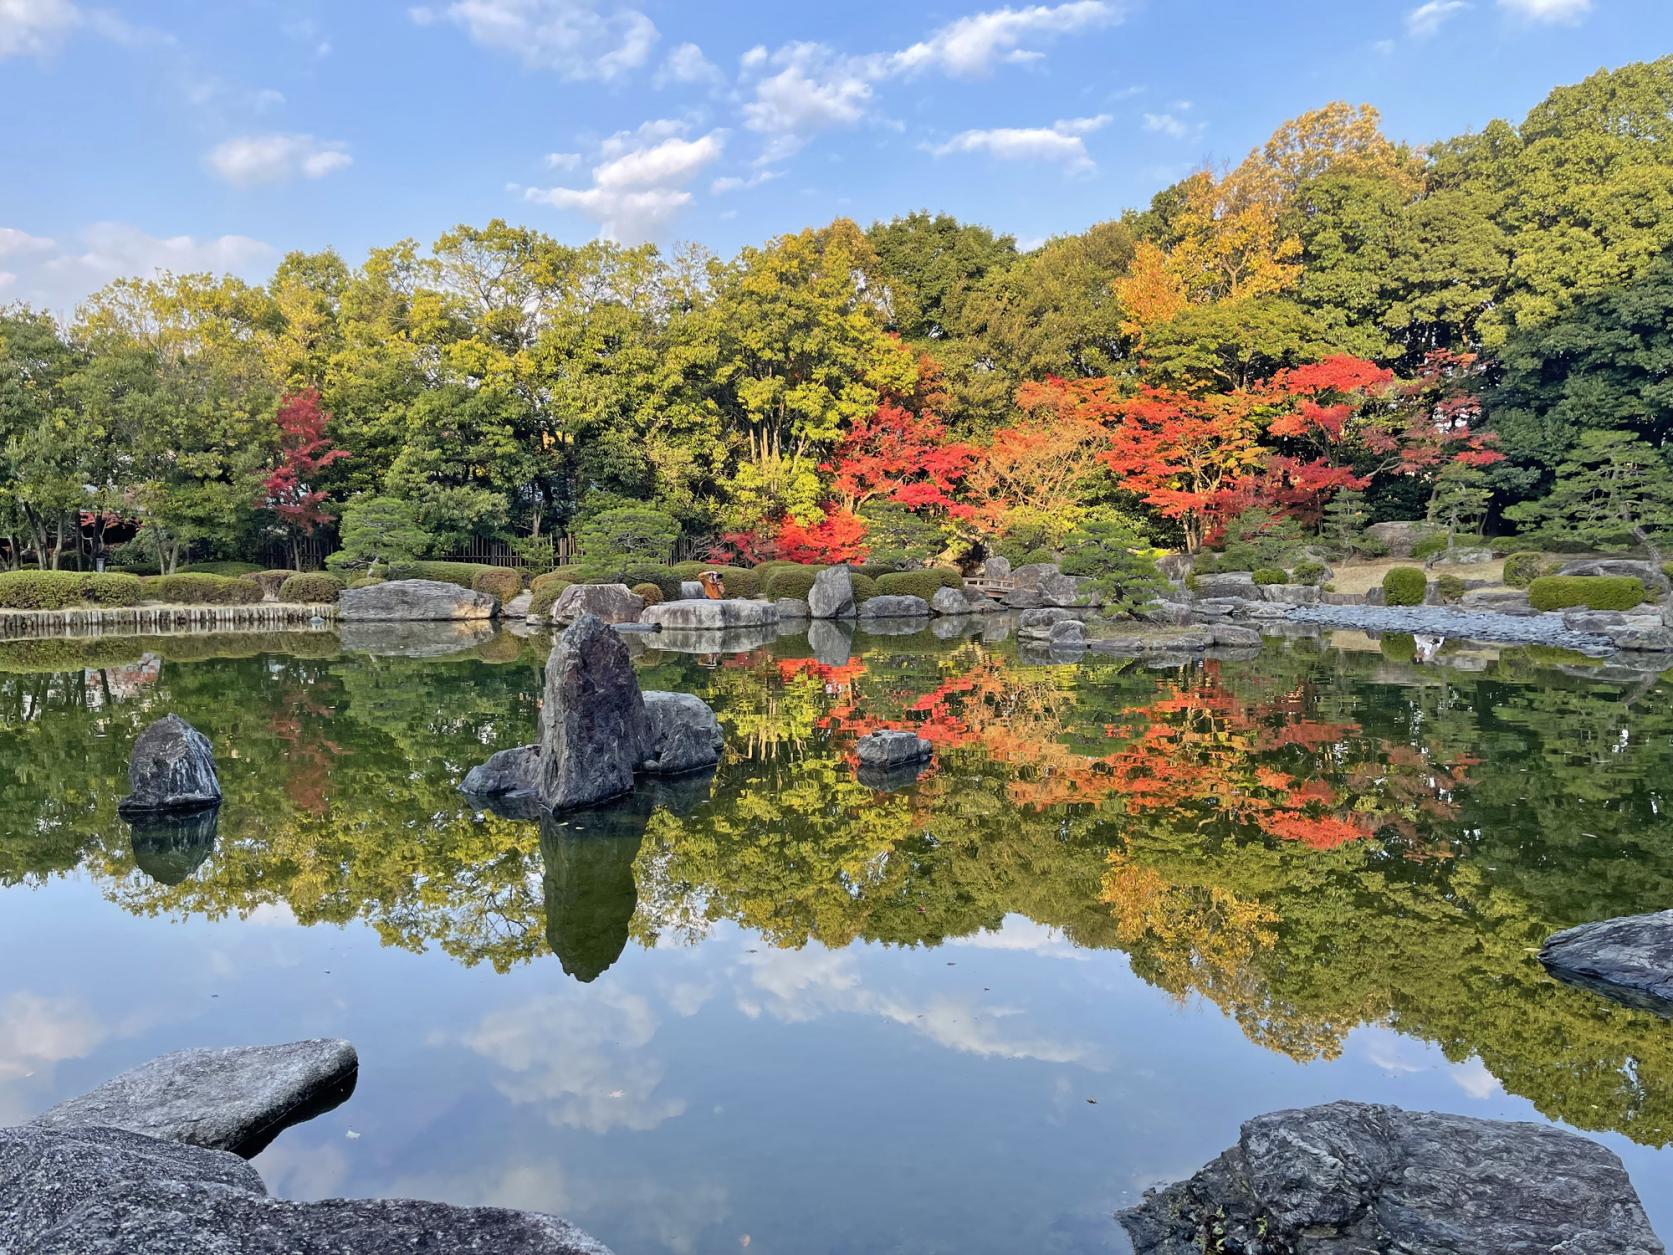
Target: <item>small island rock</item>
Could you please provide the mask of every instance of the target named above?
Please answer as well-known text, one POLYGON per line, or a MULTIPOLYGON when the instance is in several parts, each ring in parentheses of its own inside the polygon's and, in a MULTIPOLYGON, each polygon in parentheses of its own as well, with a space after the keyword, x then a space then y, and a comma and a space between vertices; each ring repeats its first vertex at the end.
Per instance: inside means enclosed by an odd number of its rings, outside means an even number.
POLYGON ((342 591, 338 599, 338 620, 344 622, 390 622, 492 619, 498 612, 499 602, 494 597, 446 582, 426 580, 394 580, 342 591))
POLYGON ((218 805, 222 799, 211 743, 186 721, 172 713, 144 729, 134 744, 129 767, 130 795, 119 803, 119 812, 126 816, 199 809, 218 805))
POLYGON ((1539 953, 1540 962, 1558 978, 1630 1005, 1673 1018, 1673 909, 1585 924, 1553 934, 1545 941, 1539 953))

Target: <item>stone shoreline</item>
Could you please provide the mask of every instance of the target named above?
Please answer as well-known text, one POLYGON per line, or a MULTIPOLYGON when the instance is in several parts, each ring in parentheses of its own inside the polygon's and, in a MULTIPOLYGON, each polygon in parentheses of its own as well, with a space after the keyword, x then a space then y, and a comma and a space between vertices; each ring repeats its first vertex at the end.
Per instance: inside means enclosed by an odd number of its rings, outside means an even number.
POLYGON ((1516 615, 1439 606, 1385 607, 1366 605, 1317 605, 1291 607, 1283 618, 1290 622, 1383 632, 1435 635, 1508 643, 1553 645, 1599 656, 1616 652, 1617 648, 1606 635, 1571 630, 1560 613, 1516 615))

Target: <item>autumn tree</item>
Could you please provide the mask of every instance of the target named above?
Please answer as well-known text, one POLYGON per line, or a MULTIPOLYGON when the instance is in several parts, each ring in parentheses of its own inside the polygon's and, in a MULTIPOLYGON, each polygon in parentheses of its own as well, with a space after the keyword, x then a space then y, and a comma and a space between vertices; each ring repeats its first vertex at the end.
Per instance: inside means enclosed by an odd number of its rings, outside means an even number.
POLYGON ((321 407, 319 392, 309 388, 282 398, 274 418, 279 434, 274 465, 263 483, 264 501, 277 517, 291 545, 293 569, 301 569, 300 539, 313 536, 318 528, 336 518, 324 509, 328 494, 317 486, 319 472, 348 456, 347 451, 333 445, 326 431, 331 416, 321 407))

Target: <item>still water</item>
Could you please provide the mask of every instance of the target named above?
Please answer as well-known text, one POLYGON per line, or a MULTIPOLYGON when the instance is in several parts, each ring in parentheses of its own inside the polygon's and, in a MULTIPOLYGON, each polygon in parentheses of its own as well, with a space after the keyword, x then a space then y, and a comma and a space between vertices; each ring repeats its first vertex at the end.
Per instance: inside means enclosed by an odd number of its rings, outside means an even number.
POLYGON ((14 1123, 127 1067, 174 1048, 342 1035, 360 1048, 362 1077, 347 1104, 282 1136, 255 1164, 282 1196, 400 1195, 558 1211, 626 1254, 1114 1253, 1128 1249, 1110 1213, 1214 1157, 1254 1113, 1344 1097, 1561 1125, 1591 1133, 1622 1156, 1660 1234, 1673 1237, 1673 1027, 1545 978, 1533 955, 1543 935, 1572 923, 1673 905, 1673 685, 1549 651, 1454 649, 1417 666, 1409 638, 1272 639, 1258 655, 1155 668, 1097 657, 1071 666, 1032 656, 990 624, 986 637, 795 635, 725 654, 637 648, 643 686, 696 692, 718 710, 729 744, 719 772, 544 824, 477 812, 453 788, 472 763, 532 737, 546 640, 499 635, 450 654, 436 642, 287 635, 0 644, 0 1123, 14 1123), (214 830, 132 831, 115 813, 139 728, 172 709, 214 740, 227 799, 214 830), (937 747, 935 766, 912 786, 879 795, 854 779, 853 741, 877 726, 917 726, 937 747))

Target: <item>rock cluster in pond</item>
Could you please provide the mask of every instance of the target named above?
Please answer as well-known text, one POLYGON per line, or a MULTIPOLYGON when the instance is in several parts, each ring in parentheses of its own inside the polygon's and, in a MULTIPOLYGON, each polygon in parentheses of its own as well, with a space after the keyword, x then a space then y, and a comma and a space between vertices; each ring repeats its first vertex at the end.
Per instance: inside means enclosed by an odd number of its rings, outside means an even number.
POLYGON ((1550 936, 1539 951, 1540 962, 1557 978, 1633 1006, 1673 1018, 1673 909, 1581 925, 1550 936))
POLYGON ((130 758, 129 777, 131 793, 118 804, 119 813, 127 817, 174 812, 183 812, 218 806, 222 799, 211 743, 186 721, 172 713, 145 728, 137 738, 130 758))
POLYGON ((396 580, 345 590, 338 595, 337 616, 341 622, 388 622, 492 619, 498 613, 499 602, 492 596, 445 582, 426 580, 396 580))
POLYGON ((923 598, 912 595, 879 595, 871 598, 860 605, 858 615, 861 620, 898 619, 926 617, 930 612, 929 604, 923 598))
POLYGON ((617 630, 585 612, 556 641, 547 660, 538 744, 499 752, 467 774, 460 790, 483 799, 532 799, 551 811, 596 805, 632 792, 636 773, 677 774, 712 766, 718 762, 724 739, 713 711, 695 695, 641 692, 627 645, 617 630))
POLYGON ((887 792, 906 787, 914 783, 933 757, 933 744, 909 730, 889 729, 874 732, 860 738, 856 744, 857 769, 856 778, 862 784, 879 792, 887 792))
POLYGON ((54 1106, 31 1123, 58 1132, 106 1126, 178 1143, 250 1156, 266 1146, 283 1129, 338 1105, 351 1094, 358 1071, 358 1056, 352 1044, 336 1039, 313 1039, 278 1045, 178 1051, 165 1055, 115 1077, 87 1093, 54 1106))
POLYGON ((1195 1255, 1204 1250, 1238 1251, 1246 1255, 1368 1255, 1377 1252, 1435 1255, 1546 1255, 1552 1251, 1601 1255, 1663 1255, 1619 1158, 1593 1141, 1543 1125, 1490 1121, 1348 1101, 1262 1115, 1243 1124, 1238 1143, 1187 1181, 1148 1194, 1142 1204, 1117 1215, 1139 1255, 1195 1255))

